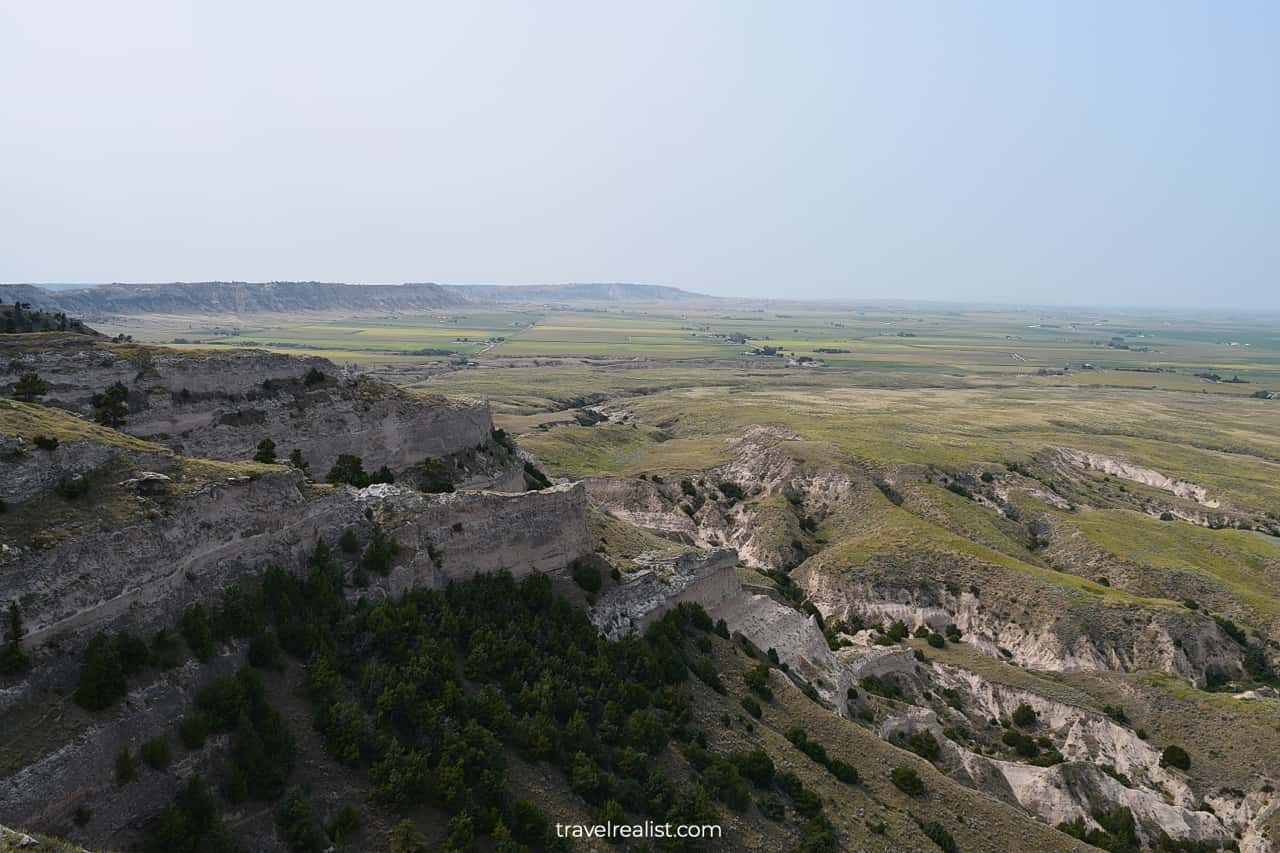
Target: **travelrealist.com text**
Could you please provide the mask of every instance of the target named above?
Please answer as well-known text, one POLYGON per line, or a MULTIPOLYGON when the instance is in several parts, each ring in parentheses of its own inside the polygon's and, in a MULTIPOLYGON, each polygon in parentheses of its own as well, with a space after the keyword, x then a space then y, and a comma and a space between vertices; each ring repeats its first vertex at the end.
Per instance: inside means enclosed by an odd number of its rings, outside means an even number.
POLYGON ((658 838, 717 839, 721 837, 722 827, 716 824, 675 824, 646 821, 642 823, 615 823, 611 821, 603 824, 571 824, 555 823, 556 837, 578 839, 653 839, 658 838))

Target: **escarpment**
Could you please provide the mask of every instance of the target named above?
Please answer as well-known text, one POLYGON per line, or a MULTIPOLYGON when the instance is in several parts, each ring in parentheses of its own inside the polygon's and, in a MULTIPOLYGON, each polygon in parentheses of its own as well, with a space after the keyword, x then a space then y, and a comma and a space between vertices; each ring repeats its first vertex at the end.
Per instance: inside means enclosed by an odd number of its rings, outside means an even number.
POLYGON ((30 285, 0 285, 0 294, 6 300, 21 299, 38 307, 59 310, 83 316, 102 316, 156 313, 174 314, 197 313, 242 315, 259 312, 292 313, 303 311, 419 310, 466 304, 463 294, 433 283, 408 283, 400 285, 358 285, 339 283, 290 281, 257 283, 216 281, 212 282, 145 284, 107 284, 78 290, 54 291, 30 285))
POLYGON ((126 409, 114 425, 127 434, 155 442, 188 456, 231 461, 253 459, 262 439, 270 439, 282 460, 296 450, 312 472, 322 479, 342 454, 359 458, 370 473, 384 466, 398 474, 430 459, 453 463, 459 480, 474 488, 498 484, 517 490, 519 466, 494 438, 489 406, 486 402, 415 398, 390 385, 361 376, 321 358, 288 356, 260 351, 185 351, 92 341, 68 335, 54 346, 34 348, 24 342, 0 341, 0 368, 12 377, 35 371, 50 387, 42 402, 90 417, 95 414, 95 397, 119 382, 127 391, 126 409))
POLYGON ((733 547, 747 565, 788 568, 801 562, 811 552, 815 527, 846 504, 857 487, 853 474, 841 467, 809 461, 790 451, 799 439, 785 430, 756 427, 731 443, 735 456, 731 462, 693 475, 655 480, 595 477, 583 479, 593 502, 617 518, 677 540, 707 547, 733 547))
POLYGON ((1211 497, 1205 486, 1172 478, 1159 471, 1102 454, 1071 448, 1057 448, 1059 458, 1066 464, 1087 470, 1096 470, 1115 477, 1155 488, 1195 502, 1209 508, 1220 507, 1220 501, 1211 497))
POLYGON ((806 565, 795 574, 808 596, 829 617, 875 624, 901 622, 911 631, 922 626, 937 633, 948 625, 956 625, 974 646, 992 657, 1012 660, 1030 668, 1050 671, 1162 669, 1202 686, 1213 678, 1241 674, 1244 651, 1211 617, 1176 607, 1140 607, 1079 598, 1042 589, 1031 595, 1024 589, 1004 590, 990 586, 927 585, 905 572, 897 578, 861 579, 806 565))
POLYGON ((268 564, 289 568, 300 567, 317 542, 349 529, 362 538, 375 523, 400 549, 387 576, 372 583, 393 593, 420 586, 438 588, 481 572, 509 571, 514 575, 560 568, 589 551, 585 500, 581 487, 568 485, 519 494, 476 492, 424 495, 399 486, 375 485, 363 490, 307 486, 300 472, 280 469, 238 474, 175 460, 172 494, 144 497, 125 482, 100 486, 114 498, 138 507, 133 515, 82 521, 77 527, 32 545, 9 541, 0 559, 7 598, 22 600, 27 629, 24 645, 36 654, 49 643, 75 648, 101 629, 173 622, 183 610, 268 564))
MULTIPOLYGON (((157 664, 110 714, 87 714, 69 703, 91 642, 130 636, 150 648, 192 647, 184 621, 276 567, 306 579, 322 553, 330 553, 351 606, 367 606, 421 589, 439 590, 482 574, 555 573, 591 552, 585 491, 576 483, 525 490, 525 459, 511 441, 493 430, 486 404, 412 399, 387 386, 340 373, 326 362, 244 353, 194 358, 132 347, 116 351, 67 346, 23 357, 22 370, 39 369, 52 391, 42 403, 0 400, 0 597, 5 611, 5 669, 0 675, 0 720, 22 733, 22 745, 6 744, 0 771, 0 817, 104 844, 135 838, 192 775, 217 773, 237 737, 215 736, 158 772, 122 784, 118 761, 191 712, 194 695, 213 678, 244 665, 247 644, 225 636, 185 665, 157 664), (339 453, 398 471, 397 482, 357 486, 316 482, 339 453), (93 387, 119 381, 130 391, 124 432, 90 421, 93 387), (249 460, 264 431, 297 446, 307 467, 249 460), (49 706, 71 711, 47 738, 38 722, 49 706), (170 393, 165 381, 180 382, 185 392, 170 393)), ((271 821, 252 830, 250 849, 278 844, 271 821)))
POLYGON ((696 603, 710 612, 743 593, 735 572, 737 553, 731 549, 720 548, 704 553, 690 553, 669 557, 636 558, 644 567, 629 574, 626 579, 600 596, 591 607, 591 620, 603 634, 612 639, 642 631, 670 610, 685 602, 696 603))
MULTIPOLYGON (((8 548, 0 559, 5 596, 21 601, 28 631, 22 644, 33 665, 29 675, 0 689, 0 713, 20 722, 34 714, 50 691, 70 693, 82 646, 102 630, 150 638, 158 628, 174 629, 195 604, 211 607, 224 592, 274 566, 304 575, 320 542, 350 541, 349 550, 331 549, 350 585, 348 596, 374 602, 419 588, 440 589, 483 573, 509 572, 514 576, 555 571, 590 552, 584 491, 577 485, 564 485, 518 494, 471 491, 426 496, 401 486, 379 484, 363 489, 308 486, 298 471, 271 470, 248 476, 215 477, 195 486, 174 466, 170 489, 190 492, 147 498, 151 511, 125 525, 83 530, 47 548, 8 548), (369 557, 375 541, 394 543, 384 566, 373 565, 369 557)), ((120 752, 137 749, 150 733, 164 730, 191 710, 192 696, 215 676, 232 672, 245 661, 244 643, 218 644, 214 657, 205 664, 188 663, 130 692, 121 711, 89 720, 54 749, 24 748, 29 760, 0 774, 0 814, 27 826, 60 827, 87 798, 94 801, 93 838, 115 838, 158 812, 174 795, 184 777, 212 771, 231 744, 225 735, 186 755, 166 774, 147 773, 129 786, 110 783, 120 752)))

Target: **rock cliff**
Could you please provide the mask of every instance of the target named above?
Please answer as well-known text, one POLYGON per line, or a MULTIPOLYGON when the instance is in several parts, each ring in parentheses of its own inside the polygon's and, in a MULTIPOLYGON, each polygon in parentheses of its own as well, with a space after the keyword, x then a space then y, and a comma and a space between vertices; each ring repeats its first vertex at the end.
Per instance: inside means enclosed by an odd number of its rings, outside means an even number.
POLYGON ((636 558, 635 562, 646 567, 629 575, 624 582, 602 594, 591 607, 591 620, 603 634, 612 639, 634 632, 639 632, 682 603, 697 603, 710 612, 729 599, 742 594, 741 586, 736 576, 737 553, 731 549, 717 549, 707 552, 692 552, 670 557, 636 558))
POLYGON ((885 580, 873 584, 805 566, 797 571, 797 580, 826 616, 845 619, 855 616, 871 624, 901 621, 911 630, 922 625, 939 632, 949 623, 958 626, 970 643, 992 657, 1007 658, 1031 668, 1048 671, 1160 669, 1202 686, 1215 676, 1239 674, 1244 651, 1210 617, 1178 608, 1141 608, 1056 597, 1045 591, 1041 601, 989 589, 976 596, 972 590, 923 587, 907 574, 896 582, 885 580))
POLYGON ((543 285, 443 285, 432 283, 408 283, 396 285, 370 285, 294 281, 257 283, 219 282, 136 284, 104 284, 80 289, 55 291, 31 285, 0 285, 0 302, 24 301, 39 309, 58 311, 89 317, 148 314, 215 314, 290 313, 304 311, 419 311, 491 302, 645 302, 714 299, 674 287, 620 283, 591 283, 543 285))
POLYGON ((332 542, 347 528, 364 537, 375 521, 401 546, 391 574, 374 585, 392 593, 419 586, 439 587, 480 572, 509 571, 517 575, 560 568, 591 550, 582 487, 568 485, 520 494, 481 492, 425 495, 397 486, 378 485, 365 488, 307 486, 299 472, 267 465, 248 476, 210 464, 173 459, 167 471, 173 485, 167 495, 141 496, 127 480, 97 486, 97 500, 114 511, 74 515, 67 526, 23 542, 30 515, 45 511, 36 503, 8 515, 1 531, 0 572, 4 576, 3 599, 22 601, 27 630, 25 646, 36 655, 54 643, 65 653, 102 629, 173 624, 184 607, 210 598, 242 576, 271 564, 299 568, 321 537, 332 542))
POLYGON ((322 479, 340 453, 359 456, 370 473, 385 465, 398 473, 426 460, 458 458, 457 475, 473 488, 511 480, 512 458, 493 442, 490 410, 486 402, 414 398, 389 385, 348 373, 325 359, 292 356, 256 351, 189 351, 90 342, 79 336, 67 336, 46 347, 0 339, 0 377, 16 377, 27 370, 36 372, 51 386, 43 402, 88 416, 93 412, 93 397, 118 381, 128 389, 128 413, 120 428, 128 434, 158 442, 184 455, 221 460, 250 460, 262 438, 272 438, 282 459, 298 448, 314 476, 322 479))
POLYGON ((0 301, 22 300, 38 308, 91 317, 114 314, 198 314, 203 313, 236 314, 263 312, 288 313, 300 311, 365 310, 423 310, 466 304, 465 297, 435 284, 359 285, 313 282, 200 282, 196 283, 133 284, 106 284, 79 290, 52 291, 29 285, 0 285, 0 301))

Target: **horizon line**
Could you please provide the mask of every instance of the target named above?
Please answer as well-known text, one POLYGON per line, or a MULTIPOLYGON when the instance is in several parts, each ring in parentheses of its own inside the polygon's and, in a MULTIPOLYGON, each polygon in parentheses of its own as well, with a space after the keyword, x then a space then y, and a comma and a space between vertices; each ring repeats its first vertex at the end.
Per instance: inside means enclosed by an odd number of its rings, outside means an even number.
POLYGON ((442 282, 426 280, 391 282, 369 281, 327 281, 316 279, 267 279, 255 281, 244 279, 220 279, 186 280, 175 279, 154 281, 69 282, 63 281, 20 281, 0 282, 0 287, 33 287, 41 289, 60 288, 88 290, 104 286, 146 286, 220 284, 264 285, 275 284, 317 284, 359 287, 367 286, 390 287, 425 285, 449 288, 479 287, 518 288, 591 286, 630 286, 676 290, 694 297, 727 301, 790 304, 838 304, 847 305, 874 304, 979 307, 1026 309, 1062 309, 1126 311, 1205 312, 1213 314, 1226 314, 1244 311, 1267 315, 1280 314, 1280 306, 1230 305, 1205 306, 1186 304, 1155 303, 1147 305, 1126 303, 1051 302, 1022 302, 985 299, 944 299, 921 297, 858 296, 854 297, 829 296, 779 297, 716 294, 690 290, 680 285, 656 284, 637 281, 615 280, 544 282, 442 282))

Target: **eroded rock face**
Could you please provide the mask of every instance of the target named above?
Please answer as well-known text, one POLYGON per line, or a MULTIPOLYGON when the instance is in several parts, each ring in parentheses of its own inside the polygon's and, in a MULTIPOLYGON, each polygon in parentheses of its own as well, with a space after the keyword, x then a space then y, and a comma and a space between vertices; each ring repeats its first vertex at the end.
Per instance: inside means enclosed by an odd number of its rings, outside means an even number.
POLYGON ((805 555, 795 550, 801 517, 818 523, 848 500, 855 487, 854 479, 843 469, 805 462, 789 452, 788 443, 798 438, 784 430, 756 427, 732 442, 735 459, 683 483, 671 480, 658 484, 651 481, 622 478, 588 478, 583 481, 593 502, 612 516, 676 540, 705 547, 725 546, 734 548, 747 566, 783 568, 798 563, 805 555), (750 502, 728 501, 720 493, 720 484, 733 484, 755 499, 750 502))
MULTIPOLYGON (((7 682, 0 692, 0 713, 21 714, 24 708, 38 707, 52 688, 68 691, 80 666, 79 647, 98 631, 128 629, 144 635, 176 624, 185 606, 216 601, 223 589, 271 564, 302 572, 320 537, 331 543, 346 529, 365 541, 375 523, 401 547, 389 574, 352 593, 377 598, 423 587, 437 588, 482 572, 509 571, 516 576, 558 570, 592 550, 583 487, 567 484, 519 494, 473 491, 428 496, 402 486, 381 484, 362 489, 308 485, 298 470, 261 469, 252 476, 211 476, 208 465, 166 455, 174 476, 144 469, 99 497, 141 503, 146 512, 100 518, 86 505, 70 529, 53 528, 44 548, 9 541, 14 528, 0 528, 0 601, 21 600, 28 633, 22 645, 38 662, 25 679, 7 682), (194 463, 209 481, 197 483, 182 470, 194 463), (164 483, 161 492, 139 485, 164 483)), ((134 836, 137 826, 169 803, 185 778, 199 771, 206 774, 226 746, 226 736, 212 737, 202 750, 183 752, 166 773, 142 773, 138 781, 121 787, 113 783, 115 757, 126 747, 136 753, 142 740, 167 729, 189 709, 196 689, 218 674, 233 672, 242 658, 234 643, 205 666, 192 661, 132 690, 125 701, 0 781, 0 813, 27 826, 69 827, 80 803, 95 804, 88 823, 71 833, 103 843, 134 836)), ((144 463, 125 452, 117 462, 144 463)), ((235 471, 232 466, 214 466, 213 471, 235 471)))
POLYGON ((1260 834, 1263 822, 1280 801, 1260 779, 1253 791, 1195 791, 1184 774, 1160 766, 1160 751, 1130 729, 1092 711, 990 681, 959 667, 934 662, 927 670, 931 686, 954 689, 963 697, 962 706, 975 724, 985 718, 1008 719, 1020 704, 1036 711, 1036 735, 1049 737, 1068 763, 1041 767, 979 755, 945 739, 940 724, 931 712, 924 717, 887 721, 886 730, 904 724, 932 729, 977 786, 1006 797, 1052 824, 1080 818, 1093 827, 1095 810, 1122 806, 1131 809, 1143 838, 1152 843, 1162 832, 1172 838, 1199 841, 1225 841, 1237 835, 1242 839, 1242 849, 1271 850, 1260 834), (1209 801, 1213 811, 1200 808, 1209 801), (1101 771, 1105 765, 1116 775, 1101 771))
POLYGON ((707 552, 692 552, 672 557, 636 558, 637 563, 646 564, 646 568, 631 574, 624 582, 602 594, 591 608, 591 621, 607 638, 616 639, 629 633, 640 632, 683 602, 698 603, 710 612, 729 599, 743 592, 736 575, 737 553, 731 549, 717 549, 707 552))
POLYGON ((387 580, 389 593, 397 594, 414 587, 442 588, 450 582, 465 580, 478 574, 506 571, 517 577, 532 573, 556 571, 590 552, 593 544, 587 526, 587 502, 584 490, 578 484, 566 484, 514 495, 480 490, 427 496, 395 485, 376 485, 360 491, 348 490, 361 517, 367 508, 400 545, 401 558, 387 580))
POLYGON ((844 666, 831 650, 815 618, 781 603, 766 595, 744 593, 726 599, 710 612, 713 618, 724 619, 729 629, 742 635, 762 651, 774 650, 780 663, 786 663, 790 670, 813 685, 821 697, 839 709, 843 707, 843 695, 857 681, 854 672, 844 666))
POLYGON ((298 472, 279 471, 252 478, 232 478, 211 482, 168 503, 163 514, 120 526, 109 523, 83 524, 71 535, 58 536, 52 545, 38 549, 22 548, 0 555, 5 577, 4 598, 22 600, 28 633, 24 643, 34 651, 53 639, 73 648, 101 629, 121 624, 170 625, 191 602, 210 598, 248 569, 273 560, 292 562, 297 552, 314 544, 316 531, 332 518, 332 500, 307 500, 298 472))
POLYGON ((1198 808, 1202 798, 1178 772, 1160 767, 1160 752, 1127 729, 1101 715, 992 682, 959 667, 917 661, 911 648, 873 646, 863 631, 849 645, 832 653, 814 619, 766 596, 743 593, 727 599, 711 612, 761 649, 773 649, 792 673, 806 680, 840 715, 846 715, 845 692, 867 676, 889 679, 915 693, 948 689, 957 690, 973 725, 982 725, 986 719, 1009 718, 1017 706, 1025 703, 1037 712, 1037 734, 1049 736, 1068 763, 1044 767, 982 755, 949 740, 935 711, 919 705, 895 704, 895 712, 880 722, 876 731, 887 740, 922 729, 932 733, 942 750, 938 766, 964 784, 987 791, 1053 824, 1080 819, 1095 828, 1094 811, 1121 806, 1131 809, 1143 838, 1150 842, 1163 833, 1175 839, 1212 842, 1229 840, 1238 832, 1251 842, 1242 849, 1271 850, 1259 832, 1277 800, 1263 788, 1249 793, 1220 791, 1212 804, 1217 815, 1198 808), (1132 780, 1126 786, 1100 769, 1105 764, 1132 780))
POLYGON ((154 518, 124 525, 84 526, 43 549, 13 548, 0 553, 4 600, 22 600, 28 633, 24 644, 34 652, 55 639, 65 651, 107 627, 173 625, 182 610, 195 601, 209 601, 238 578, 270 564, 299 569, 320 538, 333 542, 345 528, 367 528, 370 514, 402 548, 390 577, 378 582, 392 593, 423 586, 437 588, 481 572, 509 571, 516 575, 558 569, 590 551, 585 494, 580 486, 567 485, 521 494, 482 492, 425 495, 397 486, 315 488, 306 486, 299 471, 281 470, 255 476, 225 478, 167 499, 154 518))
POLYGON ((826 617, 847 618, 854 613, 868 623, 901 621, 910 629, 923 625, 940 632, 947 624, 955 624, 973 646, 994 657, 1008 658, 1030 668, 1048 671, 1160 669, 1180 676, 1201 687, 1214 675, 1241 673, 1243 651, 1207 616, 1175 609, 1151 610, 1109 606, 1100 602, 1082 604, 1042 602, 1038 611, 1025 600, 1007 600, 991 589, 978 596, 969 591, 949 591, 945 588, 853 582, 826 572, 801 568, 794 577, 826 617))
POLYGON ((1158 785, 1168 792, 1174 804, 1194 810, 1198 802, 1182 775, 1159 766, 1160 750, 1138 737, 1135 732, 1101 715, 1027 691, 988 681, 977 674, 959 667, 936 663, 931 666, 932 678, 940 687, 957 689, 964 698, 964 707, 974 718, 1010 719, 1018 706, 1026 705, 1035 711, 1037 731, 1051 733, 1056 746, 1069 761, 1084 761, 1109 765, 1135 783, 1149 787, 1158 785))
POLYGON ((809 514, 822 516, 834 510, 850 496, 855 485, 848 473, 829 464, 816 464, 798 459, 787 446, 800 437, 785 430, 756 426, 730 444, 734 447, 734 460, 714 470, 715 476, 747 487, 752 493, 766 497, 783 496, 793 500, 809 514))
POLYGON ((1207 488, 1197 484, 1172 478, 1158 471, 1102 454, 1071 448, 1058 448, 1057 452, 1063 461, 1078 468, 1098 470, 1115 477, 1166 491, 1176 496, 1195 501, 1206 507, 1215 508, 1220 507, 1220 502, 1209 497, 1207 488))
POLYGON ((297 447, 315 476, 322 479, 340 453, 359 456, 370 473, 385 465, 397 472, 428 459, 438 459, 483 449, 492 442, 492 420, 487 402, 423 400, 407 396, 392 386, 351 375, 323 358, 290 356, 253 350, 221 352, 184 352, 155 347, 113 346, 87 341, 34 351, 4 347, 0 340, 0 368, 15 376, 25 371, 36 371, 51 387, 44 403, 91 416, 93 396, 119 381, 129 389, 129 411, 121 430, 162 444, 184 455, 221 460, 250 460, 263 437, 271 437, 282 460, 297 447))
POLYGON ((188 710, 195 690, 212 679, 235 672, 243 656, 235 651, 201 664, 193 660, 143 686, 131 690, 120 709, 95 720, 63 745, 0 781, 0 810, 8 818, 29 826, 59 827, 71 824, 77 805, 89 801, 95 804, 87 824, 74 834, 109 844, 143 817, 155 814, 170 803, 187 778, 198 772, 208 774, 214 757, 226 747, 229 735, 212 735, 200 750, 180 750, 166 773, 142 772, 128 785, 115 784, 115 761, 124 748, 136 755, 142 742, 154 732, 163 732, 188 710))
POLYGON ((1150 843, 1162 833, 1174 839, 1224 843, 1232 838, 1232 831, 1215 815, 1167 803, 1159 793, 1141 788, 1129 788, 1090 765, 1066 764, 1043 768, 967 754, 965 758, 968 765, 988 764, 1003 776, 1019 805, 1053 824, 1081 818, 1090 829, 1098 825, 1091 813, 1098 807, 1108 808, 1123 807, 1130 809, 1138 826, 1139 835, 1150 843))
POLYGON ((690 544, 699 543, 702 539, 698 527, 690 517, 679 509, 675 501, 655 484, 649 481, 629 478, 589 477, 581 481, 591 502, 615 517, 639 527, 652 530, 673 539, 690 544))
POLYGON ((17 436, 0 436, 0 499, 9 504, 17 504, 52 490, 62 481, 89 474, 113 460, 125 455, 138 460, 151 459, 158 464, 171 454, 145 454, 119 447, 90 441, 63 442, 51 450, 43 450, 17 436))

